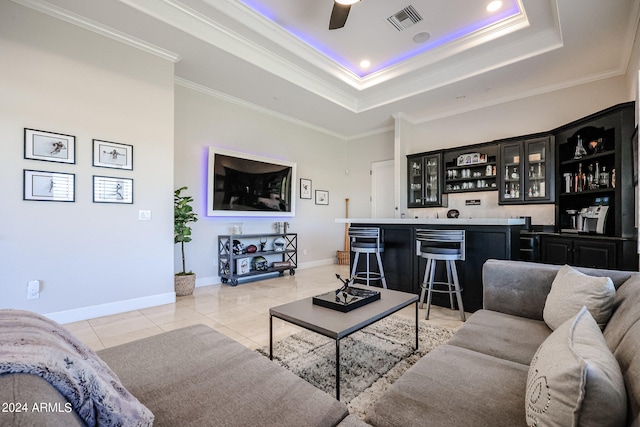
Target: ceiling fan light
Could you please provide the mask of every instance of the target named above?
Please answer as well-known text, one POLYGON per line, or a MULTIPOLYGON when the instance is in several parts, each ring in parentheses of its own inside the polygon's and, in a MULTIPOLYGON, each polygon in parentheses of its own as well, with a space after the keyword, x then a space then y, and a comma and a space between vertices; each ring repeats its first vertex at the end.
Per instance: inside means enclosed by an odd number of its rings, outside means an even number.
POLYGON ((336 4, 337 3, 343 5, 352 5, 360 1, 361 0, 334 0, 336 4))

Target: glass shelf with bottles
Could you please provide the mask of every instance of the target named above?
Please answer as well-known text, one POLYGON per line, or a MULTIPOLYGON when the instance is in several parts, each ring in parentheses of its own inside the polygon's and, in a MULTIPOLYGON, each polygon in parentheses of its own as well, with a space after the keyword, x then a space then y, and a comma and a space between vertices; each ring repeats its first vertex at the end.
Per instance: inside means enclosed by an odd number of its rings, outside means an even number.
POLYGON ((453 163, 447 163, 446 172, 446 183, 445 192, 449 193, 471 191, 484 191, 497 190, 496 176, 497 168, 495 157, 489 157, 486 163, 482 163, 458 166, 453 163))
POLYGON ((582 138, 578 133, 575 144, 571 144, 574 148, 571 158, 567 159, 567 153, 563 156, 566 160, 561 161, 560 166, 562 178, 561 187, 561 195, 565 196, 569 195, 582 194, 586 192, 599 192, 614 191, 616 184, 615 155, 615 150, 607 150, 603 138, 588 138, 593 140, 587 144, 586 149, 582 138))

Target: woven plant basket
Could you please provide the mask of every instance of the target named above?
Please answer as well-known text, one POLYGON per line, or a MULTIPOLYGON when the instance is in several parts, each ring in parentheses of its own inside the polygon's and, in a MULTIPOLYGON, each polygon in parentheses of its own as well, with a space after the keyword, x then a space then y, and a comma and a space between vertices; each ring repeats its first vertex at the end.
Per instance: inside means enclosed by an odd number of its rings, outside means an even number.
POLYGON ((175 280, 174 283, 176 296, 185 296, 190 295, 193 293, 195 286, 196 276, 197 275, 193 274, 188 275, 174 275, 175 280))
POLYGON ((341 265, 349 265, 350 261, 350 252, 348 251, 342 251, 338 250, 337 252, 338 264, 341 265))

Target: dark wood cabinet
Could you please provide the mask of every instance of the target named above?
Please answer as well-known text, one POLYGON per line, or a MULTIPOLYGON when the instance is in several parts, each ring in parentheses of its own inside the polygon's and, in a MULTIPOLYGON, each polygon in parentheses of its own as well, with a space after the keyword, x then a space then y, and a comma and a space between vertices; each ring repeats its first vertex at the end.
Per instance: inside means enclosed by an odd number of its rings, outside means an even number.
POLYGON ((444 152, 443 159, 446 169, 444 174, 445 182, 444 193, 460 193, 482 191, 495 191, 498 189, 497 178, 497 173, 499 161, 499 148, 498 144, 492 143, 464 147, 460 149, 448 150, 444 152))
POLYGON ((432 152, 407 156, 407 170, 408 208, 435 207, 446 206, 446 196, 443 196, 443 158, 441 152, 432 152))
POLYGON ((580 220, 576 225, 575 217, 585 209, 596 206, 606 206, 608 210, 602 235, 611 237, 632 238, 636 236, 635 223, 635 194, 633 180, 633 160, 632 137, 634 130, 635 103, 631 102, 609 108, 555 130, 558 163, 557 170, 558 181, 556 188, 558 199, 556 214, 556 222, 557 232, 582 232, 580 220))
MULTIPOLYGON (((482 308, 482 268, 487 259, 517 259, 519 252, 519 236, 523 226, 503 225, 440 225, 430 224, 426 225, 414 224, 353 224, 355 226, 367 226, 380 227, 384 235, 385 248, 382 257, 388 289, 419 294, 426 269, 426 260, 416 255, 416 228, 441 229, 464 229, 466 233, 466 260, 456 262, 460 282, 463 289, 462 295, 465 311, 472 312, 482 308)), ((450 303, 447 295, 435 294, 433 300, 434 304, 448 307, 450 303)), ((436 280, 446 280, 446 271, 442 262, 437 268, 436 280)), ((366 262, 361 255, 358 265, 358 270, 366 270, 366 262)), ((377 272, 377 263, 371 261, 370 268, 377 272)), ((351 267, 355 260, 351 255, 351 267)))
POLYGON ((555 199, 554 138, 550 135, 546 135, 522 140, 502 141, 500 145, 501 155, 500 153, 499 194, 499 205, 518 204, 553 203, 555 199))
POLYGON ((541 262, 560 265, 567 264, 582 267, 627 270, 638 270, 638 260, 633 247, 634 241, 629 239, 610 238, 593 236, 577 236, 573 237, 550 234, 541 236, 541 262), (632 252, 630 256, 624 256, 624 252, 632 252))

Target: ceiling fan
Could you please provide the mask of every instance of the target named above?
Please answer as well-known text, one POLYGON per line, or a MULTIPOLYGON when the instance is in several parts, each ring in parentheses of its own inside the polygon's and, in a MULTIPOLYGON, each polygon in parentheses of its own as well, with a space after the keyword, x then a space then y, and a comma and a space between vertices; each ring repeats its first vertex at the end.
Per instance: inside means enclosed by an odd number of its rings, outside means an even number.
POLYGON ((352 4, 359 2, 361 0, 334 0, 334 3, 330 19, 329 30, 338 29, 344 27, 352 4))

